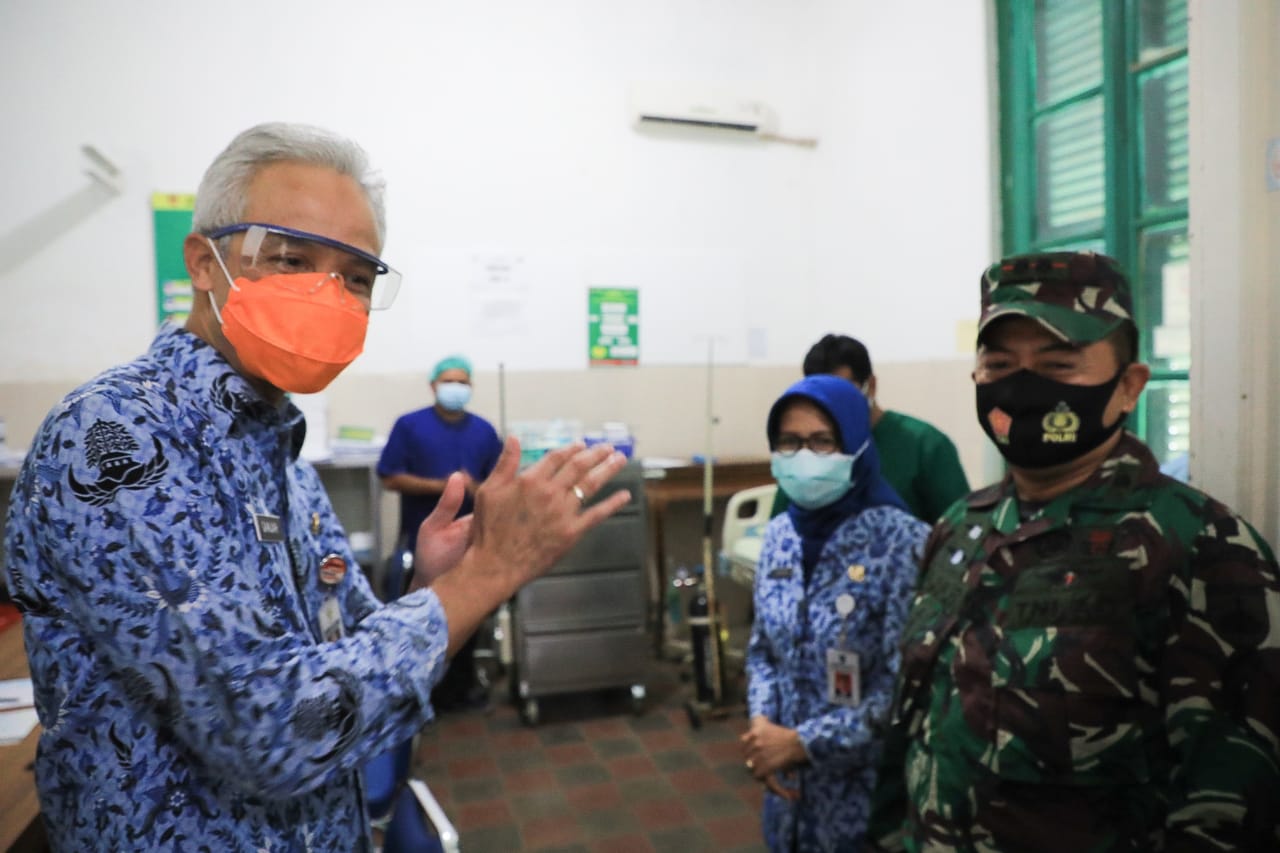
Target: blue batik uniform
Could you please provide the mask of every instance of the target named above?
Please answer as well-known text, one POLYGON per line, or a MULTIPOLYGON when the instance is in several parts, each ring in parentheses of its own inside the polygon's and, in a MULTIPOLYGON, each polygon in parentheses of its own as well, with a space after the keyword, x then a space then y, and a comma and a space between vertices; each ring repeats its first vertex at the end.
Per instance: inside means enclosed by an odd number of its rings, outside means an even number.
POLYGON ((876 506, 843 523, 829 539, 806 586, 801 568, 800 540, 788 515, 776 516, 768 526, 757 571, 754 599, 755 620, 747 654, 750 715, 764 714, 770 721, 799 731, 811 764, 800 771, 801 800, 793 804, 767 791, 763 826, 770 850, 857 851, 865 831, 880 749, 880 728, 886 721, 898 668, 897 642, 912 599, 919 553, 929 528, 901 509, 876 506), (852 709, 827 702, 826 649, 842 648, 860 655, 861 703, 852 709), (846 622, 836 611, 836 598, 845 592, 855 598, 855 609, 846 622), (862 582, 851 580, 849 568, 863 566, 862 582))
POLYGON ((51 412, 38 433, 14 490, 6 537, 8 587, 21 610, 42 732, 35 770, 45 822, 55 850, 193 850, 346 851, 372 849, 358 770, 369 758, 412 736, 430 718, 429 691, 442 670, 448 640, 445 613, 433 592, 422 590, 383 607, 372 594, 314 469, 297 456, 305 426, 294 405, 269 406, 214 348, 184 330, 164 328, 147 353, 75 390, 51 412))
MULTIPOLYGON (((405 473, 432 479, 444 479, 458 471, 467 471, 476 482, 482 482, 492 471, 502 450, 502 443, 492 425, 481 417, 465 411, 457 422, 445 421, 432 406, 400 416, 394 424, 377 466, 377 473, 382 477, 405 473)), ((440 501, 440 494, 402 494, 400 529, 403 542, 414 543, 420 525, 440 501)), ((457 515, 465 515, 473 510, 472 496, 467 494, 457 515)))
POLYGON ((878 457, 868 441, 870 430, 866 401, 851 382, 828 376, 813 376, 792 386, 770 414, 770 439, 775 439, 778 414, 788 397, 803 396, 823 408, 836 425, 844 449, 866 447, 854 463, 852 491, 829 506, 807 511, 795 505, 769 522, 755 576, 753 628, 747 651, 749 713, 798 732, 808 763, 796 771, 800 797, 794 804, 766 790, 763 820, 765 840, 772 851, 857 851, 866 831, 884 727, 887 723, 898 666, 898 639, 913 597, 918 561, 930 528, 908 512, 898 496, 880 479, 878 457), (829 700, 827 652, 834 649, 858 655, 860 702, 852 708, 829 700), (846 618, 837 611, 837 598, 851 595, 855 606, 846 618))

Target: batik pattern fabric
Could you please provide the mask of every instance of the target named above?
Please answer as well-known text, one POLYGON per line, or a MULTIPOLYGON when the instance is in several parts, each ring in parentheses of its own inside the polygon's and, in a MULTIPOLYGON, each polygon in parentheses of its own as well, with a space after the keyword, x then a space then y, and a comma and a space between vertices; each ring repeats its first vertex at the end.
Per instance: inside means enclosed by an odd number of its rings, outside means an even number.
POLYGON ((372 849, 358 770, 367 759, 411 737, 430 717, 429 692, 442 669, 447 642, 446 618, 435 594, 422 590, 383 607, 373 596, 313 466, 297 457, 305 426, 293 404, 268 405, 213 348, 185 330, 165 327, 146 354, 87 383, 55 407, 39 430, 13 492, 6 539, 8 585, 21 612, 42 733, 35 768, 42 812, 55 850, 351 851, 372 849))
POLYGON ((848 851, 860 849, 867 823, 869 803, 898 667, 898 638, 912 598, 919 560, 929 527, 896 507, 878 506, 864 510, 839 525, 824 546, 807 584, 802 569, 801 542, 788 515, 775 516, 767 529, 756 574, 754 596, 755 618, 747 652, 749 712, 798 732, 809 760, 795 775, 801 798, 793 803, 766 791, 763 819, 764 840, 772 851, 848 851), (860 658, 860 703, 852 708, 828 701, 827 650, 853 651, 860 658), (853 597, 855 607, 847 619, 838 614, 836 600, 844 594, 853 597))
POLYGON ((904 631, 902 675, 873 822, 878 849, 987 851, 1280 850, 1280 751, 1280 582, 1271 549, 1246 522, 1209 496, 1160 474, 1155 458, 1137 438, 1127 433, 1088 481, 1040 507, 1020 507, 1011 480, 972 494, 947 512, 927 545, 920 591, 904 631))

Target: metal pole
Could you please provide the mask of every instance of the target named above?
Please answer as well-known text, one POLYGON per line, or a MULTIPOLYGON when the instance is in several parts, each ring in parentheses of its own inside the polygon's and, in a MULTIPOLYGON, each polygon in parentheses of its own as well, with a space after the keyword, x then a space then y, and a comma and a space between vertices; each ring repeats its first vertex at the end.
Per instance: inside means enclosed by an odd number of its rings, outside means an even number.
POLYGON ((713 702, 717 707, 722 701, 722 669, 720 631, 718 616, 718 604, 715 591, 715 569, 713 563, 713 427, 715 422, 713 399, 714 338, 708 340, 706 433, 703 486, 703 512, 704 516, 703 547, 704 577, 707 593, 709 628, 711 633, 709 650, 712 662, 712 682, 713 702))

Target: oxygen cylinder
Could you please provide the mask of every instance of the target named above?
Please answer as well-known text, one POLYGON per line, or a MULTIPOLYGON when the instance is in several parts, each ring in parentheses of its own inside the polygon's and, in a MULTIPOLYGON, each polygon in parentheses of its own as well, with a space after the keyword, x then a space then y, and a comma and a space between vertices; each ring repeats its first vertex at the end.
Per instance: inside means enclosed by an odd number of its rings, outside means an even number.
POLYGON ((715 691, 713 686, 715 666, 712 656, 719 653, 720 636, 713 637, 708 600, 705 587, 699 584, 695 596, 691 599, 688 610, 688 619, 693 660, 694 676, 697 701, 708 703, 715 701, 715 691))

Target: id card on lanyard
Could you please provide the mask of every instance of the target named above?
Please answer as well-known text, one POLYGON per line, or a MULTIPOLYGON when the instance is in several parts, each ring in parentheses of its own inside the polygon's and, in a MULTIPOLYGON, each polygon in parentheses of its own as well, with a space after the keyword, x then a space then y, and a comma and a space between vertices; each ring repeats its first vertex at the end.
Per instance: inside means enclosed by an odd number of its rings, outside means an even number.
POLYGON ((331 592, 325 596, 318 615, 319 627, 323 641, 330 642, 342 638, 345 634, 341 610, 335 590, 345 576, 347 568, 345 559, 341 555, 331 553, 323 558, 318 573, 318 577, 322 587, 331 592))
POLYGON ((345 634, 341 611, 336 595, 327 595, 324 600, 319 611, 318 619, 321 635, 324 642, 330 642, 342 638, 345 634))
POLYGON ((826 659, 827 667, 828 701, 834 704, 849 707, 855 707, 860 704, 860 663, 858 653, 830 647, 827 651, 826 659))
POLYGON ((842 620, 842 626, 837 647, 826 649, 827 698, 830 703, 846 707, 857 707, 860 703, 860 662, 858 654, 845 648, 849 615, 853 612, 856 603, 852 595, 842 594, 836 598, 836 609, 842 620))

